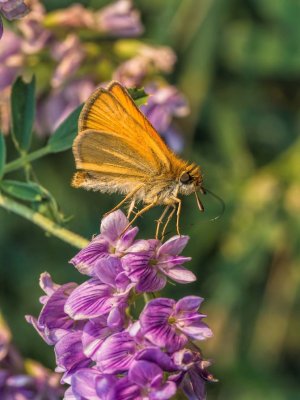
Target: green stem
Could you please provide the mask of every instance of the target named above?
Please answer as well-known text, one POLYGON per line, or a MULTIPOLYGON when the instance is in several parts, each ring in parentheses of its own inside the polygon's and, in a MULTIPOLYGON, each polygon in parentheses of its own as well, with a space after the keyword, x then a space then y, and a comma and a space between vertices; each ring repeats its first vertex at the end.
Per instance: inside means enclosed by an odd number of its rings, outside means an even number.
POLYGON ((24 155, 17 159, 7 164, 4 168, 4 173, 12 172, 13 171, 22 167, 30 162, 42 157, 48 154, 50 150, 48 146, 46 146, 33 152, 29 154, 24 155))
POLYGON ((0 206, 21 216, 36 224, 47 232, 70 244, 75 247, 80 249, 86 246, 89 242, 84 238, 60 226, 36 211, 34 211, 28 207, 0 194, 0 206))

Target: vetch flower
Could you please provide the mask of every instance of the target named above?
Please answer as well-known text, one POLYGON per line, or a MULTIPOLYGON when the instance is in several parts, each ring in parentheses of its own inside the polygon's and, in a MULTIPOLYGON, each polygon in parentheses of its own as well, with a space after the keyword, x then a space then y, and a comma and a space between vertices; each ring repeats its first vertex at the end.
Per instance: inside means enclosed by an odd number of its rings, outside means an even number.
POLYGON ((138 227, 130 228, 122 235, 122 233, 127 226, 129 222, 123 213, 118 209, 116 212, 112 213, 105 217, 103 219, 100 226, 100 234, 95 237, 87 247, 82 250, 74 257, 70 261, 80 272, 91 276, 95 275, 94 267, 98 260, 110 254, 113 254, 117 256, 123 254, 133 243, 138 231, 138 227))
POLYGON ((30 0, 30 8, 31 12, 24 18, 18 22, 18 28, 22 34, 22 51, 26 54, 35 54, 44 49, 47 44, 53 39, 53 33, 44 27, 44 23, 46 12, 45 8, 42 3, 37 0, 30 0))
POLYGON ((55 371, 63 373, 61 382, 69 385, 63 398, 67 400, 83 399, 90 400, 161 400, 173 398, 179 389, 189 400, 205 400, 205 383, 214 381, 213 377, 206 369, 211 363, 203 359, 200 350, 193 341, 206 339, 212 335, 211 330, 202 321, 205 315, 199 314, 198 310, 203 299, 195 296, 187 296, 178 301, 167 298, 159 298, 148 301, 139 316, 136 315, 143 297, 142 292, 153 291, 163 287, 169 278, 179 283, 187 283, 195 280, 195 276, 182 265, 191 258, 180 255, 188 241, 188 236, 175 236, 163 243, 156 239, 136 240, 137 228, 131 228, 123 234, 124 229, 128 224, 128 220, 120 210, 112 213, 104 218, 101 223, 100 232, 85 249, 81 250, 71 261, 80 272, 92 276, 78 286, 72 282, 62 285, 55 284, 48 273, 42 274, 40 284, 46 295, 41 298, 43 307, 38 319, 27 317, 48 344, 54 345, 57 366, 55 371))
POLYGON ((141 86, 143 84, 143 80, 150 74, 156 73, 157 71, 170 72, 172 71, 176 58, 174 52, 168 47, 157 47, 145 45, 140 45, 135 56, 121 64, 113 73, 113 79, 117 80, 127 87, 141 86))
POLYGON ((96 276, 83 283, 74 290, 67 300, 65 306, 65 312, 72 318, 76 320, 99 317, 104 314, 108 314, 108 324, 111 319, 112 325, 119 325, 122 321, 122 312, 125 309, 130 290, 135 286, 130 281, 122 270, 120 260, 115 257, 109 257, 98 260, 96 267, 96 276))
POLYGON ((58 399, 62 394, 62 388, 59 383, 59 375, 48 370, 36 361, 23 359, 13 344, 11 343, 12 337, 11 333, 1 314, 0 315, 0 398, 5 400, 12 399, 53 399, 58 399))
POLYGON ((59 62, 54 72, 51 82, 52 86, 55 88, 63 84, 67 80, 74 75, 80 66, 83 60, 85 55, 85 51, 78 38, 75 34, 69 34, 64 40, 63 42, 59 42, 53 45, 51 53, 52 53, 53 58, 59 62))
POLYGON ((211 365, 211 362, 207 360, 203 360, 201 356, 200 351, 192 351, 189 349, 183 349, 173 354, 173 358, 174 362, 181 371, 177 375, 173 375, 171 379, 181 386, 183 391, 186 395, 188 399, 192 400, 194 399, 205 400, 206 396, 205 383, 208 382, 217 382, 217 381, 212 374, 208 372, 207 368, 211 365))
POLYGON ((99 350, 105 339, 117 332, 122 330, 123 327, 119 326, 108 326, 107 315, 101 316, 97 318, 93 318, 86 323, 83 329, 82 338, 83 350, 85 355, 95 361, 95 355, 99 350))
POLYGON ((159 87, 156 85, 150 85, 145 88, 146 92, 150 94, 147 104, 141 106, 142 111, 158 131, 166 140, 170 147, 177 151, 181 151, 183 146, 183 141, 179 134, 172 123, 173 117, 186 117, 189 113, 189 107, 186 99, 175 87, 170 85, 159 87))
POLYGON ((42 310, 38 319, 31 316, 26 316, 27 322, 31 323, 37 331, 48 344, 54 344, 63 336, 71 330, 81 328, 80 324, 76 324, 76 328, 73 320, 65 313, 64 308, 67 299, 70 294, 78 285, 74 283, 70 283, 63 285, 58 285, 53 282, 50 275, 47 273, 43 273, 40 278, 40 285, 47 295, 40 298, 40 300, 43 305, 42 310))
POLYGON ((158 346, 164 348, 169 352, 173 352, 182 348, 186 345, 189 339, 203 340, 212 336, 212 332, 202 320, 206 316, 197 312, 203 299, 196 296, 187 296, 176 302, 175 300, 166 298, 158 298, 150 301, 146 305, 140 316, 140 321, 142 329, 146 338, 158 346))
POLYGON ((49 135, 54 132, 57 127, 67 118, 72 111, 88 98, 95 88, 95 86, 92 81, 86 78, 73 80, 65 87, 60 86, 59 88, 55 88, 45 100, 38 103, 38 108, 36 126, 37 131, 39 135, 49 135))
POLYGON ((96 13, 96 24, 99 30, 100 31, 108 35, 113 36, 130 37, 139 35, 143 32, 143 28, 140 19, 140 15, 138 11, 133 9, 131 0, 118 0, 112 4, 105 7, 100 10, 96 13))
POLYGON ((10 21, 24 17, 30 10, 29 9, 23 0, 0 0, 0 39, 1 39, 3 32, 3 24, 1 18, 1 14, 10 21))
POLYGON ((132 367, 129 369, 128 376, 122 379, 117 382, 113 396, 111 394, 110 400, 133 400, 137 399, 152 400, 166 400, 174 396, 177 390, 176 384, 171 381, 164 381, 163 372, 160 367, 153 363, 145 361, 138 361, 133 363, 132 367))
POLYGON ((91 360, 84 355, 83 348, 81 337, 82 337, 82 331, 73 331, 75 332, 70 332, 63 336, 55 345, 55 349, 56 361, 57 365, 56 372, 65 372, 61 382, 69 383, 74 372, 76 372, 78 369, 87 367, 91 364, 91 360))
POLYGON ((71 384, 72 392, 73 396, 77 399, 95 400, 96 399, 107 400, 110 398, 108 396, 117 381, 116 377, 112 375, 103 374, 95 368, 85 368, 77 371, 72 377, 71 384))
POLYGON ((183 263, 191 260, 191 258, 178 255, 186 245, 189 238, 186 236, 174 236, 163 244, 157 240, 142 241, 138 242, 127 249, 127 253, 122 259, 123 268, 128 271, 129 278, 136 282, 136 290, 139 292, 152 292, 160 290, 166 285, 167 277, 179 283, 188 283, 196 280, 196 276, 190 271, 182 266, 183 263))
POLYGON ((95 358, 96 360, 96 364, 100 371, 107 374, 118 374, 127 371, 134 360, 138 351, 140 347, 140 343, 134 339, 126 330, 122 332, 116 333, 111 336, 105 340, 95 358))
POLYGON ((3 90, 9 87, 13 82, 24 64, 24 58, 21 51, 21 38, 13 32, 9 30, 4 31, 3 38, 0 42, 0 86, 1 98, 3 95, 3 90))

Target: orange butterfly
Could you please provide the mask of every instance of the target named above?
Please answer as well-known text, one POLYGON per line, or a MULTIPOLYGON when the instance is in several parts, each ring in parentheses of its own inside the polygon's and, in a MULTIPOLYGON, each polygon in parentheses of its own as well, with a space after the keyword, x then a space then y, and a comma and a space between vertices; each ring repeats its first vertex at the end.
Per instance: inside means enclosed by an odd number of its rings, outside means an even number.
POLYGON ((163 238, 168 224, 177 209, 177 215, 176 228, 179 235, 179 220, 181 209, 181 200, 178 195, 195 194, 199 211, 205 211, 196 191, 205 192, 202 186, 202 176, 197 165, 182 160, 175 155, 168 147, 148 120, 137 107, 126 89, 119 82, 112 82, 107 89, 99 88, 88 99, 80 115, 79 122, 79 132, 74 141, 73 150, 77 169, 72 182, 72 186, 104 192, 113 193, 117 192, 125 195, 124 199, 109 212, 115 211, 129 200, 128 219, 133 211, 137 202, 143 202, 143 207, 135 215, 126 229, 141 215, 156 205, 165 205, 164 211, 157 222, 156 237, 158 237, 160 226, 171 209, 161 234, 163 238))

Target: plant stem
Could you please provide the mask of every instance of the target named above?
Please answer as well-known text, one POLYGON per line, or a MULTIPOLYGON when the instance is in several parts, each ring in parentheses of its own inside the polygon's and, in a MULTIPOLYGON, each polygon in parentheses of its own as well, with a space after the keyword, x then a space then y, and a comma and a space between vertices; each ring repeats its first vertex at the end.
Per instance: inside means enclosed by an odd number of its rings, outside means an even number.
POLYGON ((7 173, 13 171, 22 167, 28 163, 44 156, 48 154, 49 152, 49 148, 50 147, 46 146, 33 152, 22 156, 19 158, 7 164, 4 168, 4 173, 7 173))
POLYGON ((86 246, 89 242, 84 238, 60 226, 41 214, 33 210, 28 207, 0 194, 0 206, 21 216, 36 224, 47 232, 70 244, 75 247, 80 249, 86 246))

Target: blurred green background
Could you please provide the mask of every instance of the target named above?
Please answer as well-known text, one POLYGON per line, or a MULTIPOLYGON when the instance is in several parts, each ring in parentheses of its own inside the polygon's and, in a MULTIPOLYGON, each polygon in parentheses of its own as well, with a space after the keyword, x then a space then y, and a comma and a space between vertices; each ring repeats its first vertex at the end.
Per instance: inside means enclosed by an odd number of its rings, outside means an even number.
MULTIPOLYGON (((190 266, 199 278, 194 285, 171 286, 164 293, 178 298, 189 293, 205 297, 203 312, 208 314, 207 321, 215 336, 201 345, 205 356, 215 361, 211 370, 221 382, 208 386, 208 400, 286 400, 300 399, 300 383, 299 344, 300 322, 297 311, 300 301, 299 291, 300 223, 300 2, 293 0, 183 0, 154 0, 150 2, 139 0, 134 3, 140 11, 146 29, 144 36, 151 44, 170 45, 177 53, 178 61, 170 80, 188 97, 192 113, 178 122, 184 134, 185 146, 184 157, 199 164, 203 170, 206 186, 226 202, 226 212, 215 222, 209 220, 220 213, 220 204, 208 194, 203 200, 208 211, 203 215, 199 213, 193 198, 185 198, 182 215, 182 232, 192 237, 184 254, 194 257, 190 266)), ((54 366, 53 349, 48 347, 24 320, 24 314, 38 315, 40 309, 38 279, 41 272, 48 270, 56 282, 80 281, 81 277, 68 262, 77 250, 53 237, 48 237, 35 225, 1 209, 0 214, 1 268, 1 306, 13 333, 15 342, 25 356, 43 361, 49 368, 54 366)), ((54 194, 65 214, 74 216, 67 227, 88 238, 98 232, 101 215, 113 206, 119 198, 72 189, 69 185, 74 168, 73 155, 69 151, 36 161, 35 168, 40 182, 54 194)), ((157 217, 159 210, 154 210, 140 220, 140 238, 152 237, 154 233, 153 219, 157 217)), ((44 4, 53 9, 73 3, 70 1, 50 0, 44 4)), ((93 0, 82 4, 97 6, 104 2, 93 0)))

